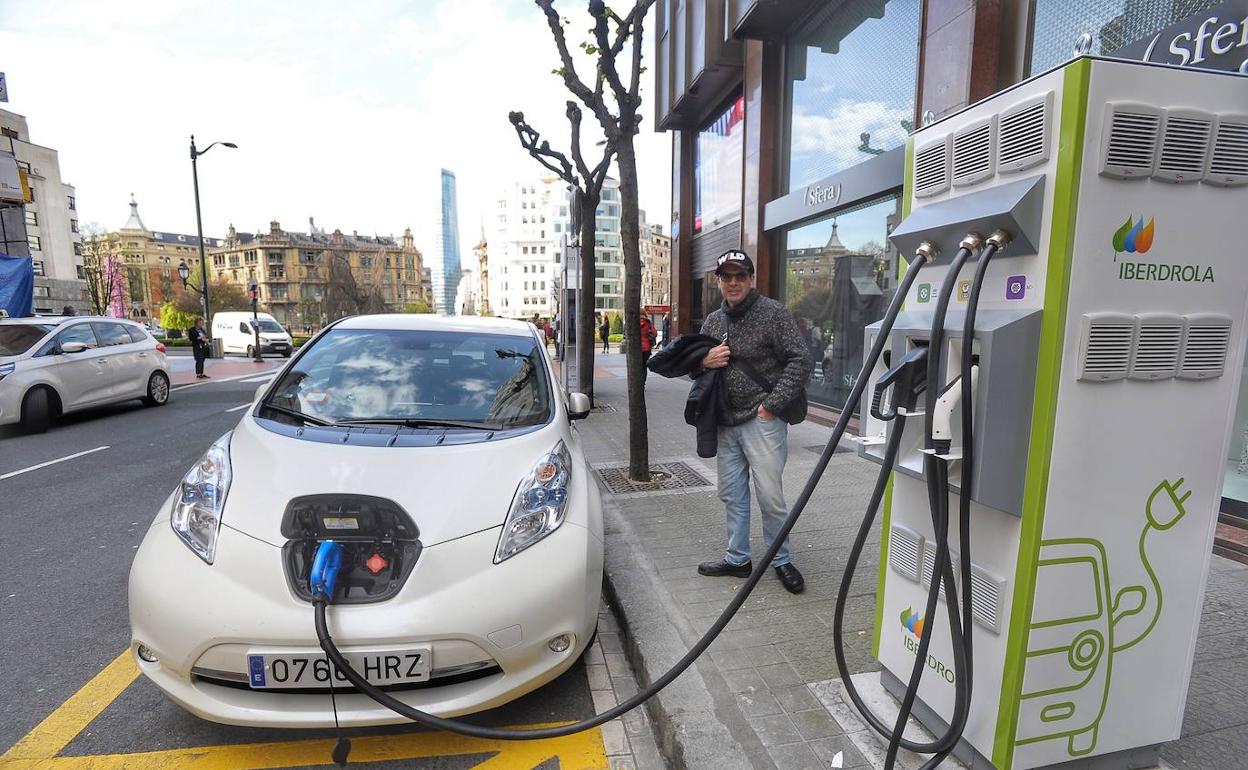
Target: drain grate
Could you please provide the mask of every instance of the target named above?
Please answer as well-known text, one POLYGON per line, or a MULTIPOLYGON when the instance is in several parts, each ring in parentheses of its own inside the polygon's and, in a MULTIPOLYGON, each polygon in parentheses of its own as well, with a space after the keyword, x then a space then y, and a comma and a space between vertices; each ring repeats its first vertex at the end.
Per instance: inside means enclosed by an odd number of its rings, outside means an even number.
POLYGON ((639 483, 631 481, 627 476, 628 466, 603 468, 597 470, 609 493, 616 495, 675 490, 713 486, 710 481, 685 462, 656 463, 651 465, 652 481, 648 483, 639 483))

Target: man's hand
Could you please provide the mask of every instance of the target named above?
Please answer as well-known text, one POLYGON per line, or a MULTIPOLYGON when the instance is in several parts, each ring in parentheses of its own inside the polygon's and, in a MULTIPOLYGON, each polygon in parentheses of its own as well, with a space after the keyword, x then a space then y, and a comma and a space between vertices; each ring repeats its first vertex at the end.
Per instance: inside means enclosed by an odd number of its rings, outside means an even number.
POLYGON ((767 409, 761 402, 758 407, 757 414, 758 418, 764 421, 770 421, 774 419, 775 415, 767 409))
POLYGON ((706 355, 702 361, 702 367, 710 369, 725 367, 729 363, 730 351, 728 344, 725 342, 711 349, 706 355))

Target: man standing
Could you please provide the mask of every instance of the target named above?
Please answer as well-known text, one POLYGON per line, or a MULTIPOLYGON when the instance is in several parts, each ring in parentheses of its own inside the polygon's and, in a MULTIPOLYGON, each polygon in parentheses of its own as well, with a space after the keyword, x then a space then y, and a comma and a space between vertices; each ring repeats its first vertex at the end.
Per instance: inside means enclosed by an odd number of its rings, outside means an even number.
POLYGON ((196 317, 195 326, 188 331, 188 336, 190 340, 195 363, 195 371, 197 379, 205 379, 209 376, 204 373, 204 363, 209 354, 210 346, 210 341, 205 326, 204 317, 196 317))
MULTIPOLYGON (((698 565, 699 575, 748 577, 752 570, 750 543, 750 476, 754 477, 754 487, 763 519, 763 537, 768 546, 773 542, 789 512, 782 491, 782 474, 787 458, 787 424, 805 419, 803 391, 809 374, 808 349, 792 313, 779 302, 760 295, 754 286, 754 263, 744 251, 731 250, 718 257, 716 273, 724 304, 706 317, 701 333, 724 341, 709 351, 701 363, 704 368, 725 368, 727 413, 720 415, 717 458, 719 494, 726 507, 728 543, 724 558, 698 565)), ((787 537, 771 562, 784 588, 794 594, 805 590, 802 575, 791 562, 787 537)))
POLYGON ((610 324, 608 316, 604 312, 599 329, 599 334, 603 347, 601 353, 609 353, 609 344, 608 344, 610 329, 610 324))

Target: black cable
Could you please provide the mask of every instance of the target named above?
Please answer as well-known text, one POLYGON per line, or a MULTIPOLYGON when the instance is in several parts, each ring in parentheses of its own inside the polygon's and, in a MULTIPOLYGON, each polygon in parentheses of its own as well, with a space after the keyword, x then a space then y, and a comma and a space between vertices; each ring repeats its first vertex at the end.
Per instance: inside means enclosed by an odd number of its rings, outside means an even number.
MULTIPOLYGON (((939 468, 945 463, 929 453, 924 455, 924 471, 937 547, 923 618, 934 618, 941 585, 944 584, 953 646, 955 678, 954 708, 949 729, 942 738, 938 751, 951 749, 960 737, 962 731, 953 729, 959 723, 964 724, 971 697, 962 675, 968 664, 962 644, 962 623, 957 613, 956 588, 952 579, 952 566, 949 561, 948 530, 948 493, 947 480, 941 485, 939 468)), ((944 343, 944 325, 948 309, 961 269, 973 251, 965 239, 948 268, 937 301, 929 334, 927 381, 924 415, 924 448, 930 450, 935 445, 932 439, 934 414, 942 386, 941 367, 944 343)), ((927 655, 934 629, 933 623, 920 635, 915 660, 890 738, 884 766, 891 770, 895 763, 926 666, 927 655)))
POLYGON ((853 411, 887 342, 893 325, 908 292, 919 272, 930 258, 922 249, 911 264, 897 289, 881 323, 881 329, 864 361, 831 435, 813 470, 775 538, 749 576, 710 628, 670 670, 632 697, 593 717, 574 723, 555 727, 520 730, 493 728, 435 716, 414 708, 372 685, 351 667, 334 644, 329 632, 326 619, 326 603, 322 598, 314 602, 316 631, 321 647, 335 665, 355 687, 381 705, 423 726, 488 740, 521 740, 563 737, 599 726, 637 707, 658 693, 695 662, 732 619, 769 568, 770 563, 796 523, 822 477, 847 427, 853 411))

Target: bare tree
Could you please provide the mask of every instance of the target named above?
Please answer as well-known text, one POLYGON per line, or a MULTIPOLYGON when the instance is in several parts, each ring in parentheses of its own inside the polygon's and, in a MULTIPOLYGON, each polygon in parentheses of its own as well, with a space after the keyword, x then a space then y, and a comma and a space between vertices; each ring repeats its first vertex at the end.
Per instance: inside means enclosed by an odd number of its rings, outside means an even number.
POLYGON ((621 18, 601 0, 589 0, 588 13, 594 20, 594 44, 582 43, 581 48, 588 54, 597 56, 595 85, 592 89, 577 76, 564 31, 564 22, 553 8, 554 0, 534 0, 545 14, 562 62, 561 74, 565 85, 596 117, 609 146, 615 150, 620 176, 621 208, 621 235, 625 272, 624 331, 627 349, 629 428, 629 477, 639 481, 649 481, 648 432, 640 339, 641 264, 640 260, 638 187, 634 138, 639 131, 641 98, 639 94, 644 20, 655 0, 635 0, 627 16, 621 18), (627 63, 627 83, 621 78, 618 58, 630 44, 627 63))
POLYGON ((83 266, 89 300, 96 315, 108 315, 111 302, 118 291, 122 290, 122 273, 114 267, 119 255, 119 245, 115 238, 111 238, 94 222, 83 227, 84 240, 83 245, 83 266))
MULTIPOLYGON (((549 142, 541 139, 540 134, 527 123, 522 112, 510 112, 509 118, 523 147, 541 164, 571 186, 576 191, 571 205, 577 210, 578 235, 580 247, 580 299, 577 305, 575 322, 577 345, 576 369, 578 376, 578 387, 593 400, 593 364, 595 353, 593 311, 597 304, 595 274, 596 212, 601 199, 601 192, 615 151, 614 144, 608 140, 604 147, 603 157, 592 170, 585 162, 581 144, 582 111, 574 101, 567 101, 566 114, 571 127, 571 152, 575 170, 566 155, 550 148, 549 142)), ((603 82, 599 79, 599 94, 603 82)))

